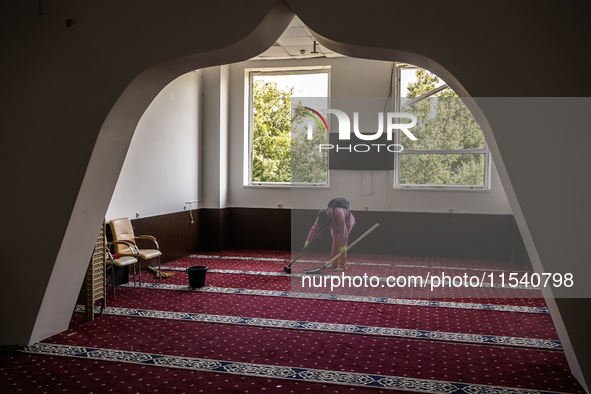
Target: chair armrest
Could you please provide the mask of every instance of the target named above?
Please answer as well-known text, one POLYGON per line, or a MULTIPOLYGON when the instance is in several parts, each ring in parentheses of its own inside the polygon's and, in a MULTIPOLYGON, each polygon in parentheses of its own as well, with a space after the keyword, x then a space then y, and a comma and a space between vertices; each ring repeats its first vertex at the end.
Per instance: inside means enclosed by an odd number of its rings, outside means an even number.
POLYGON ((159 246, 155 237, 148 235, 139 235, 141 236, 136 236, 135 239, 146 239, 152 241, 155 245, 157 250, 159 250, 159 246))
POLYGON ((108 259, 110 260, 111 264, 113 264, 114 258, 112 254, 108 248, 105 248, 105 250, 108 255, 108 259))
POLYGON ((113 244, 119 244, 126 245, 129 249, 132 255, 132 256, 137 258, 139 255, 139 251, 136 245, 132 242, 130 241, 121 240, 117 241, 113 241, 107 242, 108 245, 113 244))
POLYGON ((105 247, 105 251, 107 254, 107 259, 110 260, 110 261, 112 265, 115 259, 115 256, 120 256, 117 253, 114 257, 114 255, 113 255, 108 247, 105 247))

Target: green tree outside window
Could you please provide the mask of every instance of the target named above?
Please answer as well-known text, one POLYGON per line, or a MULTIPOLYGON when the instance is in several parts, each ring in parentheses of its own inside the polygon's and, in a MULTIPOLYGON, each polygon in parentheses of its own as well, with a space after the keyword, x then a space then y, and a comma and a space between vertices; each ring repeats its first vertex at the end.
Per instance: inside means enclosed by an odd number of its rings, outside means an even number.
MULTIPOLYGON (((448 88, 409 106, 402 105, 402 112, 411 113, 417 117, 417 125, 411 130, 418 140, 412 141, 405 135, 401 135, 400 142, 404 147, 404 151, 400 156, 399 185, 436 185, 484 186, 486 175, 485 169, 487 157, 485 140, 481 129, 473 115, 454 91, 448 88)), ((416 81, 408 84, 408 99, 417 98, 433 90, 440 81, 437 76, 423 69, 415 70, 416 81)))
POLYGON ((318 149, 319 144, 327 142, 326 130, 314 129, 312 141, 307 139, 307 126, 302 106, 298 103, 295 107, 292 117, 292 105, 293 87, 288 91, 279 89, 274 83, 254 80, 253 85, 252 176, 251 181, 255 183, 328 183, 328 159, 326 151, 322 152, 318 149))

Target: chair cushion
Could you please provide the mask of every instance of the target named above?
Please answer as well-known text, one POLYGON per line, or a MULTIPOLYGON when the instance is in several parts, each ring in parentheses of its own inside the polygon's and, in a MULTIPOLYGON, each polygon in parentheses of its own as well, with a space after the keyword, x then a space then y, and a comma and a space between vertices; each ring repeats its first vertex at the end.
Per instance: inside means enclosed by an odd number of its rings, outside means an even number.
MULTIPOLYGON (((140 249, 139 252, 139 256, 141 259, 148 260, 162 255, 162 254, 159 250, 153 249, 140 249)), ((128 248, 127 250, 123 250, 121 253, 122 256, 132 256, 132 253, 131 253, 128 248)))
MULTIPOLYGON (((127 256, 123 256, 121 257, 113 260, 113 265, 117 267, 122 267, 130 265, 137 263, 137 259, 133 257, 127 256)), ((108 260, 107 260, 108 265, 112 261, 108 260)))
POLYGON ((140 249, 139 251, 139 255, 141 259, 148 260, 157 257, 162 255, 162 254, 159 250, 153 249, 140 249))

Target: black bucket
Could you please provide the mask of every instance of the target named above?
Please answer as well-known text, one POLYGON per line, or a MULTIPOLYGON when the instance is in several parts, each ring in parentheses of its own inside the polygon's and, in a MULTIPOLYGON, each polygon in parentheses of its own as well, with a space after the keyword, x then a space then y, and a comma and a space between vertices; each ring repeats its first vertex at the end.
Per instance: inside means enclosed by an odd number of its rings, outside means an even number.
POLYGON ((204 266, 191 266, 186 269, 188 274, 189 280, 189 288, 199 288, 204 287, 205 283, 206 272, 208 268, 204 266))

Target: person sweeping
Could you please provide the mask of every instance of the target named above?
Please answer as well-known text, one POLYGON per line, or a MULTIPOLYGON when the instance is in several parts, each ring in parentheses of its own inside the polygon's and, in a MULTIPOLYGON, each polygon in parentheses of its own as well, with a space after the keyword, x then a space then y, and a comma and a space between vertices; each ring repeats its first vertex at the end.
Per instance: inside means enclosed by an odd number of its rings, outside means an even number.
POLYGON ((303 250, 305 250, 309 247, 310 243, 316 236, 319 232, 326 228, 330 229, 331 236, 333 241, 332 246, 332 256, 333 258, 340 254, 341 255, 326 268, 332 268, 338 271, 344 271, 347 269, 346 260, 346 255, 348 239, 350 233, 356 222, 354 217, 349 210, 349 202, 343 198, 335 198, 329 202, 327 208, 319 211, 317 217, 308 234, 303 250))

